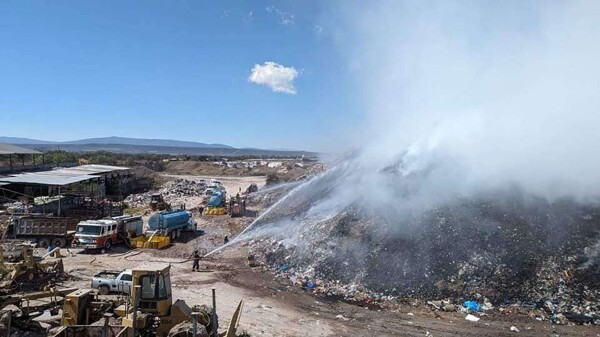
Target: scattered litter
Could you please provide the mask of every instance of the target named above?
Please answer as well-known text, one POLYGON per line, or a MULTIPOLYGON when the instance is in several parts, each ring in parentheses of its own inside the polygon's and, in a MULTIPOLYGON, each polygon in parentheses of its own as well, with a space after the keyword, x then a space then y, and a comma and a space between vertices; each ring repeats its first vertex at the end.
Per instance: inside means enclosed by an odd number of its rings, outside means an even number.
POLYGON ((340 319, 344 321, 349 321, 350 319, 343 316, 343 315, 340 314, 335 317, 338 319, 340 319))
POLYGON ((510 327, 510 331, 514 332, 518 332, 517 333, 521 331, 517 328, 518 327, 512 326, 510 327))
POLYGON ((475 301, 469 300, 470 301, 465 301, 463 304, 463 306, 469 310, 477 312, 481 311, 481 308, 479 304, 475 301))
POLYGON ((469 321, 476 322, 480 320, 480 318, 470 314, 469 314, 464 318, 469 321))

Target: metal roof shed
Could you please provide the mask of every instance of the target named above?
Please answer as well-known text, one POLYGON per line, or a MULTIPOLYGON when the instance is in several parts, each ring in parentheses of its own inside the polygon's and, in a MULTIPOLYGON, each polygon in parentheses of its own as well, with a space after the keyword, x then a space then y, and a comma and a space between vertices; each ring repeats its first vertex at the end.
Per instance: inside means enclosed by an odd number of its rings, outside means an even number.
POLYGON ((56 175, 46 174, 32 173, 28 173, 10 177, 0 178, 0 182, 12 183, 33 184, 45 185, 58 186, 63 186, 83 181, 100 178, 99 176, 91 175, 56 175))
POLYGON ((0 143, 0 155, 4 155, 23 154, 41 154, 41 152, 31 149, 14 145, 10 144, 6 144, 0 143))
MULTIPOLYGON (((35 155, 42 155, 42 165, 44 162, 44 154, 36 150, 10 144, 0 143, 0 156, 7 155, 9 158, 9 167, 8 172, 14 172, 13 157, 15 155, 20 155, 22 163, 22 169, 27 168, 25 164, 25 155, 30 155, 33 163, 33 167, 36 167, 35 160, 35 155)), ((3 172, 7 170, 0 167, 3 172)))

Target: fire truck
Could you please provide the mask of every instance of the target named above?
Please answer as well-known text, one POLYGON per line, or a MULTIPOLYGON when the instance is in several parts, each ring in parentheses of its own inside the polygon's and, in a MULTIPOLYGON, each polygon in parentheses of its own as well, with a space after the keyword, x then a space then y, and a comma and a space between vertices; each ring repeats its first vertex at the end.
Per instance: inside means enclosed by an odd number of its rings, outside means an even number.
POLYGON ((137 216, 118 216, 100 220, 88 220, 80 222, 77 226, 73 245, 77 247, 83 248, 87 251, 99 251, 103 253, 111 249, 112 245, 130 241, 128 240, 143 234, 143 221, 141 217, 137 216))

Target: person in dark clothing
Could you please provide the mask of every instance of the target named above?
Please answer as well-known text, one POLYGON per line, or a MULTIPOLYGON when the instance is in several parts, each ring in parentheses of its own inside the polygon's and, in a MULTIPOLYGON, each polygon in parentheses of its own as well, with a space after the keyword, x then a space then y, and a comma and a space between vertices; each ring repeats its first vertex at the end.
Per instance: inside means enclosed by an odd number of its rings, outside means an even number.
POLYGON ((199 254, 198 250, 195 250, 192 259, 193 257, 193 266, 192 271, 199 271, 199 262, 201 258, 201 257, 199 254))
POLYGON ((224 244, 227 244, 229 241, 228 236, 225 236, 224 239, 224 244))

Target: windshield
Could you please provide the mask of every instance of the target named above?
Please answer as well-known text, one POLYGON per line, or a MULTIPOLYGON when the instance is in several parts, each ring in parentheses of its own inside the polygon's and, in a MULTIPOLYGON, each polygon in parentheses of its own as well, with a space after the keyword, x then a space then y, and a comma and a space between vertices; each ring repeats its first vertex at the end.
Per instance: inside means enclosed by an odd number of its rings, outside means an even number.
POLYGON ((78 225, 77 228, 77 234, 92 235, 99 235, 101 230, 101 227, 99 226, 87 225, 78 225))

